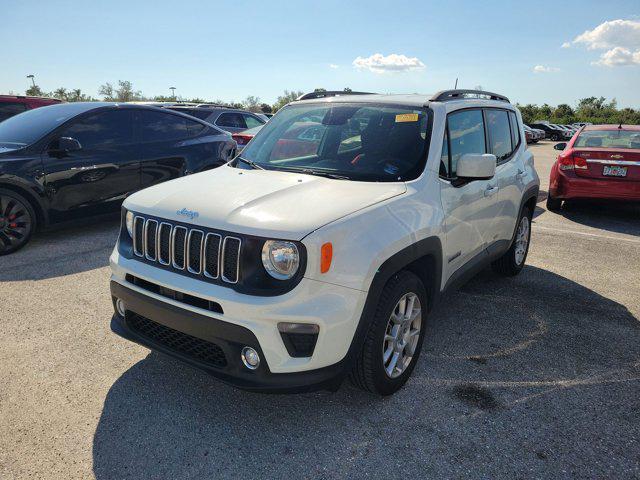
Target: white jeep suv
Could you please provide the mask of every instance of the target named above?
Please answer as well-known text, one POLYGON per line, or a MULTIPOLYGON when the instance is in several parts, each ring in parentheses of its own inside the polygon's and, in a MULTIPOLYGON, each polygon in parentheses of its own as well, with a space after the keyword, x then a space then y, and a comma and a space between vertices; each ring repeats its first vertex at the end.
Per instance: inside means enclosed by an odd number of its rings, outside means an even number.
POLYGON ((490 263, 501 274, 516 275, 523 267, 528 251, 531 221, 540 184, 531 153, 527 150, 520 112, 505 97, 489 92, 456 90, 440 92, 431 98, 419 95, 342 95, 293 102, 277 113, 233 161, 216 169, 167 182, 136 193, 124 202, 120 237, 111 257, 111 290, 115 312, 110 326, 121 336, 194 365, 235 386, 256 391, 308 391, 316 389, 336 389, 347 375, 361 388, 383 395, 394 393, 407 381, 419 357, 429 313, 446 289, 459 285, 490 263))

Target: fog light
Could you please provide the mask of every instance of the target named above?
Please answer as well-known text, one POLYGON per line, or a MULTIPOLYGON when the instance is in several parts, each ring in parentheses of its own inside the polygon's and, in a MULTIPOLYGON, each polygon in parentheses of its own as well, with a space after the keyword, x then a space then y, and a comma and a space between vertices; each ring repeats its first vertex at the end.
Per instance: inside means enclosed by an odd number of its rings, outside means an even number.
POLYGON ((244 347, 241 352, 241 358, 243 363, 248 369, 253 370, 257 369, 260 362, 260 358, 256 350, 250 347, 244 347))
POLYGON ((116 308, 117 312, 120 316, 125 317, 126 309, 125 305, 122 299, 117 299, 116 302, 116 308))

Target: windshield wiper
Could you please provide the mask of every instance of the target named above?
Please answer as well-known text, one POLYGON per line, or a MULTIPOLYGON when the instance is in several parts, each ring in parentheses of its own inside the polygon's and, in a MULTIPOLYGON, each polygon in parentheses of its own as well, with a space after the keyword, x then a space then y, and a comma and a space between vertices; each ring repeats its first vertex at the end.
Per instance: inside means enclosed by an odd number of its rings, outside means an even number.
POLYGON ((301 173, 310 175, 321 176, 329 178, 344 180, 351 180, 351 178, 347 176, 325 171, 308 168, 283 167, 279 166, 272 169, 276 170, 285 171, 296 173, 301 173))
POLYGON ((250 160, 244 158, 240 156, 237 156, 236 159, 248 165, 254 169, 258 169, 265 170, 264 167, 261 166, 250 160))
POLYGON ((312 175, 328 177, 329 178, 345 180, 350 180, 350 177, 343 175, 327 172, 310 169, 302 169, 301 172, 304 173, 312 175))

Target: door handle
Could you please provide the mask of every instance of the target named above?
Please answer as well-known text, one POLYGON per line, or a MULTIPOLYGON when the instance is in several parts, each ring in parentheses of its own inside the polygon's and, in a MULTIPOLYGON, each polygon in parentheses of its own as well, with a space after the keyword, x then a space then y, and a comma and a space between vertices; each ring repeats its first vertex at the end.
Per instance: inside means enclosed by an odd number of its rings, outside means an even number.
POLYGON ((490 197, 494 195, 498 190, 498 186, 488 185, 484 192, 484 196, 486 197, 490 197))

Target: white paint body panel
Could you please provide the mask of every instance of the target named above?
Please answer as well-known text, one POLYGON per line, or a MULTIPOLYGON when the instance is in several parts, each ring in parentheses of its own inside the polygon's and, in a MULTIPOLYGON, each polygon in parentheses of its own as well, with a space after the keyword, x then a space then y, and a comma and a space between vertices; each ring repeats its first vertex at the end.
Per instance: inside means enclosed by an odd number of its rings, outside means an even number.
POLYGON ((193 223, 205 227, 253 235, 298 240, 315 229, 345 215, 405 192, 407 187, 402 183, 378 183, 345 181, 295 173, 260 170, 242 170, 225 165, 216 169, 166 182, 143 190, 129 197, 124 203, 125 208, 171 220, 183 221, 188 220, 176 212, 184 208, 199 213, 193 223))

